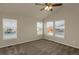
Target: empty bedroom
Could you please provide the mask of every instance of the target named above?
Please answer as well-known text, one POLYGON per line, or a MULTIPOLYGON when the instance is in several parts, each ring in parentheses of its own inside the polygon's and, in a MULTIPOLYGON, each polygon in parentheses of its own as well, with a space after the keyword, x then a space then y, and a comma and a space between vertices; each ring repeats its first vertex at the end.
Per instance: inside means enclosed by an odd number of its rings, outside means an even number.
POLYGON ((78 27, 79 23, 79 3, 0 3, 0 55, 79 55, 79 25, 78 27))

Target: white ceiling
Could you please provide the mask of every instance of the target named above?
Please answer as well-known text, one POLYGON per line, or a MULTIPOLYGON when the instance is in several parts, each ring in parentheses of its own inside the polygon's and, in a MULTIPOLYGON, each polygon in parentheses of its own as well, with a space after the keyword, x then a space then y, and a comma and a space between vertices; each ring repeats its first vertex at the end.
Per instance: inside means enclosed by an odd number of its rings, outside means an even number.
POLYGON ((3 3, 5 4, 0 4, 0 13, 6 13, 10 14, 8 13, 12 14, 25 15, 32 17, 38 17, 36 18, 40 17, 38 18, 42 17, 41 18, 48 16, 46 15, 50 13, 45 11, 40 11, 41 7, 39 6, 37 6, 33 3, 3 3))
MULTIPOLYGON (((21 15, 27 15, 28 16, 40 18, 41 16, 41 18, 45 18, 47 15, 51 13, 51 12, 44 11, 40 11, 40 10, 42 7, 43 6, 38 6, 33 3, 0 3, 0 13, 9 13, 21 15)), ((63 6, 61 8, 65 6, 74 5, 72 4, 63 4, 63 6)), ((58 11, 60 9, 59 7, 58 11)))

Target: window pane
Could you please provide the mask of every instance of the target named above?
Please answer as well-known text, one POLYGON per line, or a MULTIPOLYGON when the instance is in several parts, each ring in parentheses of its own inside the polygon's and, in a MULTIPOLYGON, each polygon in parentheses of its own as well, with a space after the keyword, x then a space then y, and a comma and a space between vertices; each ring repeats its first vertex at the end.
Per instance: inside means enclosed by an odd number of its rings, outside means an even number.
POLYGON ((47 22, 47 35, 53 35, 53 22, 47 22))
POLYGON ((5 18, 4 20, 3 18, 3 38, 6 39, 16 39, 17 37, 17 21, 14 19, 9 19, 5 18))
POLYGON ((43 23, 41 22, 37 22, 37 35, 42 35, 43 33, 43 23))
POLYGON ((55 36, 58 37, 64 38, 64 20, 59 20, 61 21, 56 21, 55 24, 55 36))

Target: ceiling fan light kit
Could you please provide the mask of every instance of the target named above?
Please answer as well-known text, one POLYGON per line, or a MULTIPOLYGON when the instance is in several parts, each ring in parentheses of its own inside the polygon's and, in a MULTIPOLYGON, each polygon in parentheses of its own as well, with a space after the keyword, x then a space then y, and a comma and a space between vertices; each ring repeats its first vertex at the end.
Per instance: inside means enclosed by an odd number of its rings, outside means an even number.
POLYGON ((44 10, 49 11, 52 9, 52 6, 46 6, 44 9, 44 10))

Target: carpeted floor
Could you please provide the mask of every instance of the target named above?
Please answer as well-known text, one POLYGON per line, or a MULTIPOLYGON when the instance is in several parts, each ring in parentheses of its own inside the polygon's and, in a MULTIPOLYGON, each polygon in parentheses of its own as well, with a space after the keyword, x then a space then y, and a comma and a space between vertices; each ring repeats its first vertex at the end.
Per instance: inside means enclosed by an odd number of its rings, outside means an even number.
POLYGON ((78 55, 79 53, 79 49, 74 48, 66 46, 62 44, 56 43, 55 42, 44 39, 40 39, 40 40, 33 41, 21 44, 16 45, 3 48, 0 48, 0 55, 78 55))

